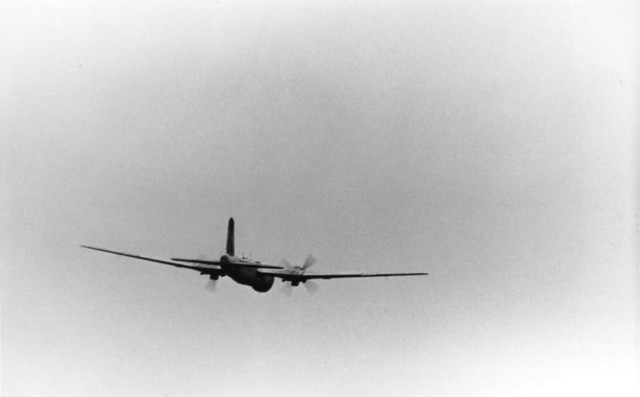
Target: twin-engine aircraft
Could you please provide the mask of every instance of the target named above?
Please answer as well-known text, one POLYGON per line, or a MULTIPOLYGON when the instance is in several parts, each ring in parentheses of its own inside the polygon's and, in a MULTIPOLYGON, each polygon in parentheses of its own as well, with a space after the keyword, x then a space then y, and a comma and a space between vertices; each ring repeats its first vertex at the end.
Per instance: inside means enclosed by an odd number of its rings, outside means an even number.
POLYGON ((292 287, 304 284, 311 293, 319 287, 308 280, 319 279, 346 278, 405 276, 414 276, 425 275, 429 273, 354 273, 350 272, 330 273, 307 272, 308 269, 316 263, 316 259, 309 255, 302 266, 292 266, 286 259, 282 260, 280 265, 271 265, 243 257, 236 257, 234 243, 234 219, 229 218, 226 251, 217 261, 213 260, 174 258, 167 260, 131 254, 83 245, 81 247, 123 256, 159 263, 176 267, 199 271, 201 275, 206 275, 214 282, 221 277, 227 276, 239 284, 250 286, 256 291, 262 293, 269 291, 273 286, 275 277, 289 283, 288 288, 289 294, 292 287))

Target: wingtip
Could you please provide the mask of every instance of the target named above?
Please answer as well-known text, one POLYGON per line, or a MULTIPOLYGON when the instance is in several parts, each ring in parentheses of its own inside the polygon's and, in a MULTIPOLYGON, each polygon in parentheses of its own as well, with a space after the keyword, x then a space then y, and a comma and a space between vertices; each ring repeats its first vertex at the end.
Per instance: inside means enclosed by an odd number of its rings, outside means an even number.
POLYGON ((80 247, 93 250, 103 250, 96 247, 84 245, 80 244, 82 245, 79 245, 80 247))

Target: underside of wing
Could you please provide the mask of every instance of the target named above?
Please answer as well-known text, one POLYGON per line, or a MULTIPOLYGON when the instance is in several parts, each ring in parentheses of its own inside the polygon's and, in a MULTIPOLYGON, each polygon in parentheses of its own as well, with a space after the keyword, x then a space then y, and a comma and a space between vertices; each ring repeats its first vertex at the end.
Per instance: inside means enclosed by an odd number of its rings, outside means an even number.
POLYGON ((173 267, 184 268, 199 271, 204 274, 211 273, 216 273, 221 270, 220 266, 214 263, 202 264, 187 264, 179 263, 169 260, 138 255, 115 251, 94 247, 89 246, 81 245, 81 247, 94 250, 137 259, 173 266, 173 267))
POLYGON ((258 271, 262 274, 269 275, 280 278, 286 281, 304 281, 312 279, 323 279, 346 278, 384 277, 420 276, 428 275, 428 273, 418 272, 407 272, 385 273, 348 272, 327 273, 313 272, 296 273, 285 270, 261 270, 258 271))

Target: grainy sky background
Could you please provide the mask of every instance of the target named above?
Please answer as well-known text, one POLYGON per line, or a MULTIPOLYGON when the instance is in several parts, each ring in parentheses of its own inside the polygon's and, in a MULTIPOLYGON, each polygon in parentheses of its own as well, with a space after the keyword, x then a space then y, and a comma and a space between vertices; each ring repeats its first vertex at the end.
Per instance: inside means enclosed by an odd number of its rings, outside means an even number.
POLYGON ((638 367, 637 189, 637 5, 631 1, 438 1, 424 2, 316 1, 248 2, 166 1, 8 1, 1 6, 1 193, 0 259, 2 263, 1 362, 2 396, 200 396, 215 395, 314 396, 397 396, 632 395, 638 367), (158 256, 217 256, 223 251, 227 218, 235 216, 237 250, 275 264, 283 256, 299 264, 310 251, 320 260, 315 270, 429 271, 427 278, 320 281, 321 290, 312 297, 300 288, 289 299, 275 290, 263 295, 223 279, 215 296, 204 291, 206 280, 196 273, 85 250, 78 243, 158 256))

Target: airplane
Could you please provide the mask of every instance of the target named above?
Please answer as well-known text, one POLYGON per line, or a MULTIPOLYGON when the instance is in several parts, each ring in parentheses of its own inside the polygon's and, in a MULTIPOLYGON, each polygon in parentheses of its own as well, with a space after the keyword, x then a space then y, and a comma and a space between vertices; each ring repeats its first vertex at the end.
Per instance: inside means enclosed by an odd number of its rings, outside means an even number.
POLYGON ((227 276, 239 284, 249 286, 259 293, 266 293, 272 288, 275 278, 280 278, 284 283, 288 283, 289 290, 303 283, 311 294, 319 287, 309 280, 320 279, 347 278, 380 277, 411 276, 429 275, 423 272, 403 273, 357 273, 349 272, 329 273, 307 272, 308 269, 316 263, 316 259, 309 254, 302 266, 292 266, 287 260, 283 258, 280 265, 271 265, 252 260, 243 256, 239 257, 235 256, 234 230, 234 218, 229 218, 226 245, 226 253, 221 256, 219 260, 172 258, 168 260, 132 254, 84 245, 80 246, 89 249, 181 268, 199 271, 201 275, 207 275, 213 283, 220 278, 227 276))

